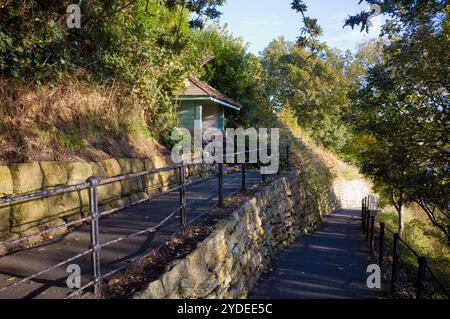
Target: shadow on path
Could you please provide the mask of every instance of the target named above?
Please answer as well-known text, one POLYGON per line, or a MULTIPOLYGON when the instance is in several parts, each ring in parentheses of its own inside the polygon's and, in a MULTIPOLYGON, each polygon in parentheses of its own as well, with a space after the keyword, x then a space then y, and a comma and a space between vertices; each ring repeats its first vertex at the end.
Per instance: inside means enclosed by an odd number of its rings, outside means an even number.
MULTIPOLYGON (((47 242, 42 243, 34 247, 5 256, 0 258, 0 288, 10 285, 32 274, 57 264, 69 258, 88 250, 90 245, 90 228, 88 224, 47 242)), ((155 199, 119 212, 100 220, 100 242, 105 243, 136 232, 156 226, 172 212, 179 207, 179 195, 177 191, 172 193, 165 194, 155 199)), ((125 265, 129 259, 147 253, 165 243, 179 228, 179 220, 178 215, 165 225, 156 233, 148 233, 133 237, 104 248, 100 251, 102 275, 125 265)), ((67 288, 66 280, 69 275, 66 271, 66 265, 52 270, 24 283, 0 293, 0 299, 35 298, 63 298, 73 291, 67 288)), ((208 211, 212 204, 216 203, 218 199, 217 195, 204 195, 218 190, 218 183, 216 179, 197 185, 187 187, 187 202, 198 200, 187 209, 187 217, 189 221, 208 211)), ((82 287, 92 279, 91 256, 87 255, 73 262, 81 267, 82 287)), ((225 181, 224 194, 228 196, 241 188, 240 172, 224 176, 225 181)), ((261 177, 258 172, 248 171, 246 184, 250 187, 255 185, 261 181, 261 177)))
POLYGON ((360 211, 350 210, 341 210, 326 219, 321 229, 313 234, 303 238, 280 255, 275 262, 272 271, 264 275, 251 294, 251 298, 258 299, 367 299, 380 298, 381 294, 366 287, 367 276, 366 271, 368 265, 373 263, 370 258, 367 246, 362 237, 360 218, 360 211))

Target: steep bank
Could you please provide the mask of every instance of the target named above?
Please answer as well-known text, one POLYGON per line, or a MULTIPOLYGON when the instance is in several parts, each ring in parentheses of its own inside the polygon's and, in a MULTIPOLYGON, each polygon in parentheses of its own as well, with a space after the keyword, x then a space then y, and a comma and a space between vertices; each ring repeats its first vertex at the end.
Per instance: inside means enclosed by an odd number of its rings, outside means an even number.
POLYGON ((85 161, 98 161, 110 158, 147 158, 153 156, 163 155, 168 151, 153 137, 156 133, 150 131, 136 102, 130 97, 123 94, 126 90, 116 85, 107 86, 90 83, 81 83, 69 77, 64 83, 56 86, 44 85, 39 87, 21 82, 14 83, 0 79, 0 164, 21 163, 35 161, 62 161, 66 162, 85 161))

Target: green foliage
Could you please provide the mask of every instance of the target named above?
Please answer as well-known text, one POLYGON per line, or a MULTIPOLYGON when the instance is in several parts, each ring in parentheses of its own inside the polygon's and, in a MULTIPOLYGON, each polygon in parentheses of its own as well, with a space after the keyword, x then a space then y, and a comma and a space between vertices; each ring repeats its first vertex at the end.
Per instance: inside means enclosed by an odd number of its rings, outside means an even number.
POLYGON ((21 77, 29 75, 46 79, 55 73, 62 72, 75 68, 86 67, 101 74, 132 76, 132 70, 128 70, 127 66, 138 64, 143 59, 152 57, 152 48, 158 46, 177 51, 184 49, 189 26, 201 27, 206 19, 215 19, 221 15, 217 7, 223 4, 223 0, 206 1, 202 0, 179 1, 171 0, 162 1, 152 0, 134 0, 127 2, 120 0, 106 1, 102 0, 82 1, 81 6, 82 18, 81 29, 69 29, 66 25, 66 8, 72 2, 65 0, 59 0, 48 2, 35 0, 29 1, 10 0, 0 8, 0 51, 2 55, 0 62, 1 72, 8 76, 21 77), (130 61, 130 56, 134 56, 134 60, 130 61))
POLYGON ((297 39, 297 45, 303 48, 307 48, 314 54, 321 53, 327 46, 318 39, 323 33, 322 29, 318 23, 317 19, 312 18, 306 15, 308 7, 302 0, 293 0, 291 4, 291 8, 301 15, 303 22, 303 26, 300 31, 300 35, 297 39))
MULTIPOLYGON (((450 262, 450 250, 445 236, 434 227, 424 221, 411 217, 411 210, 406 208, 405 213, 406 219, 403 240, 407 242, 419 255, 427 257, 430 265, 434 271, 437 271, 439 278, 448 286, 450 283, 449 281, 450 269, 447 264, 450 262)), ((386 224, 389 228, 394 229, 398 224, 398 216, 395 212, 387 210, 380 215, 380 220, 386 224)), ((413 258, 408 262, 413 269, 417 269, 417 258, 413 256, 413 258)), ((393 240, 391 236, 388 236, 389 240, 393 240)), ((402 257, 405 256, 405 251, 402 257)))
MULTIPOLYGON (((226 115, 230 126, 275 126, 275 114, 293 110, 291 119, 317 141, 345 158, 359 163, 363 172, 373 178, 378 189, 401 212, 403 206, 411 201, 417 202, 425 211, 433 224, 449 237, 450 225, 449 204, 448 128, 450 76, 450 24, 448 3, 442 0, 422 1, 396 0, 366 1, 370 4, 377 4, 390 19, 383 29, 386 39, 362 45, 355 56, 327 48, 319 39, 322 32, 317 20, 307 16, 307 7, 302 0, 292 1, 291 8, 301 15, 303 26, 296 44, 281 38, 272 42, 260 57, 250 54, 245 43, 222 28, 215 26, 202 30, 205 20, 220 17, 219 7, 224 0, 110 0, 82 1, 82 29, 67 29, 65 8, 72 2, 65 0, 46 1, 34 0, 28 1, 10 0, 0 6, 0 77, 12 83, 19 80, 30 83, 60 85, 68 78, 97 87, 119 87, 117 102, 128 107, 117 111, 116 118, 127 117, 109 128, 107 119, 100 121, 105 127, 90 128, 97 142, 112 145, 103 132, 109 132, 114 139, 121 125, 137 140, 152 136, 170 147, 169 135, 176 124, 176 106, 171 97, 183 86, 188 74, 196 74, 222 92, 244 105, 242 113, 226 115)), ((76 150, 85 147, 83 136, 69 126, 65 126, 57 140, 67 148, 76 150)), ((367 29, 370 12, 363 12, 349 18, 345 25, 367 29)), ((44 128, 45 134, 58 134, 44 128)))
POLYGON ((390 18, 389 22, 383 28, 383 34, 393 35, 394 34, 398 34, 404 31, 408 32, 413 30, 419 26, 427 24, 432 25, 437 22, 436 18, 441 18, 443 13, 448 9, 448 1, 444 0, 372 0, 364 0, 371 6, 371 10, 367 11, 363 11, 355 15, 349 17, 346 21, 345 25, 354 28, 359 25, 362 31, 368 31, 370 26, 369 19, 374 12, 373 5, 375 5, 379 7, 381 13, 382 13, 390 18))
POLYGON ((258 103, 261 102, 261 94, 264 81, 263 71, 259 59, 254 55, 248 52, 247 46, 241 38, 237 38, 232 35, 224 28, 213 26, 203 31, 196 33, 194 39, 198 52, 200 66, 202 66, 200 74, 201 78, 226 95, 231 97, 242 104, 245 108, 237 115, 233 111, 226 116, 230 126, 257 126, 260 122, 260 118, 257 114, 258 103))
MULTIPOLYGON (((449 146, 449 100, 450 84, 449 79, 450 51, 449 6, 442 1, 393 1, 382 1, 381 6, 384 13, 391 16, 392 20, 383 30, 389 37, 389 41, 384 45, 382 59, 370 67, 367 77, 361 84, 361 88, 355 96, 352 112, 353 118, 352 122, 357 134, 369 136, 372 140, 359 152, 358 157, 364 172, 373 179, 397 207, 409 201, 415 201, 423 208, 433 225, 450 239, 449 184, 448 152, 449 146)), ((360 24, 365 28, 365 22, 361 14, 347 20, 348 25, 360 24)))
POLYGON ((177 1, 136 0, 127 2, 120 0, 107 1, 97 0, 81 2, 82 21, 80 29, 69 29, 66 25, 66 8, 72 2, 61 0, 48 2, 35 0, 31 1, 10 0, 0 7, 0 75, 10 81, 18 80, 40 84, 51 82, 56 86, 69 76, 84 82, 121 87, 123 97, 134 102, 129 111, 138 114, 158 137, 165 135, 169 129, 176 125, 176 114, 172 99, 174 92, 183 87, 184 81, 196 66, 193 62, 196 54, 191 41, 192 33, 190 27, 200 28, 205 20, 221 16, 217 8, 224 0, 205 1, 201 0, 177 1))
POLYGON ((281 38, 273 41, 263 53, 262 62, 267 80, 265 91, 266 99, 271 102, 275 110, 289 106, 294 110, 298 118, 299 123, 313 138, 332 150, 342 154, 350 137, 346 128, 342 123, 341 118, 348 104, 347 93, 354 83, 347 70, 352 62, 344 55, 339 52, 327 49, 319 56, 313 56, 306 50, 281 38))

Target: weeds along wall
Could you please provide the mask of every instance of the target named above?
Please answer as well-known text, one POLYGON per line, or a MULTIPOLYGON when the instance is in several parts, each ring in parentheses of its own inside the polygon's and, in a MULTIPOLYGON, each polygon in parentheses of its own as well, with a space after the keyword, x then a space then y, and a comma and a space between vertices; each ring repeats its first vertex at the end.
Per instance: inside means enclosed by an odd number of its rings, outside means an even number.
MULTIPOLYGON (((76 185, 84 182, 90 177, 107 178, 165 167, 172 164, 170 156, 156 156, 148 159, 109 159, 98 162, 81 162, 73 163, 51 162, 34 162, 4 166, 0 166, 0 198, 31 193, 67 185, 76 185)), ((88 190, 86 189, 81 191, 77 191, 39 199, 21 202, 0 206, 0 243, 13 240, 71 222, 87 216, 89 209, 88 205, 89 201, 88 190)), ((178 174, 175 170, 104 185, 98 188, 100 212, 105 212, 110 210, 129 206, 134 202, 151 197, 159 193, 166 191, 178 182, 178 174)), ((198 165, 189 167, 188 178, 195 178, 210 172, 210 167, 198 165)), ((30 245, 45 239, 40 236, 31 238, 23 244, 30 245)), ((57 230, 58 234, 66 232, 67 229, 63 227, 57 230)), ((57 235, 57 233, 48 233, 48 238, 57 235)))

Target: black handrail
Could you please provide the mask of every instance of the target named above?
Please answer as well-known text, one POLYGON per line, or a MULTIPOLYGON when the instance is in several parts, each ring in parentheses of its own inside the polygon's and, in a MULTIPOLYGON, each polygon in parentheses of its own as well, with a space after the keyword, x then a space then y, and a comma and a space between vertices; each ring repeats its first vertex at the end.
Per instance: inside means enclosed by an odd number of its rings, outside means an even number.
MULTIPOLYGON (((11 246, 35 237, 47 234, 55 230, 82 224, 90 221, 91 236, 89 249, 57 264, 44 269, 18 281, 0 289, 0 293, 17 286, 59 267, 91 254, 92 268, 93 275, 92 280, 79 289, 70 294, 68 298, 78 295, 87 289, 93 287, 95 295, 100 295, 102 290, 102 280, 128 267, 136 261, 150 255, 148 254, 130 259, 128 264, 113 270, 102 276, 100 257, 101 249, 139 235, 156 232, 165 225, 178 214, 180 218, 180 229, 171 238, 181 232, 184 228, 208 214, 210 210, 224 203, 223 187, 242 178, 242 189, 233 193, 232 196, 241 191, 246 189, 246 166, 254 163, 243 163, 230 168, 224 168, 223 164, 219 164, 219 171, 201 179, 191 182, 186 180, 186 167, 197 165, 199 163, 181 163, 161 168, 104 179, 100 179, 96 177, 91 177, 84 183, 35 192, 28 194, 8 197, 0 200, 0 205, 5 205, 42 198, 76 191, 89 190, 89 216, 85 218, 46 229, 46 230, 17 239, 0 244, 0 248, 11 246), (106 216, 129 207, 122 207, 99 213, 98 187, 109 184, 164 172, 177 170, 179 175, 179 185, 167 191, 148 198, 131 203, 132 206, 144 203, 163 195, 176 191, 180 192, 180 206, 156 226, 100 244, 99 235, 100 231, 99 220, 102 216, 106 216), (186 208, 197 201, 186 202, 186 187, 199 184, 213 179, 219 175, 219 182, 218 201, 205 213, 197 217, 194 221, 186 222, 186 208), (224 184, 224 175, 241 168, 242 176, 224 184)), ((290 160, 289 145, 280 147, 286 149, 286 169, 290 170, 290 160)), ((261 151, 255 150, 226 155, 240 155, 244 153, 248 154, 261 151)), ((213 157, 209 159, 217 160, 222 157, 213 157)), ((214 190, 207 195, 218 192, 214 190)))
MULTIPOLYGON (((398 261, 404 261, 401 255, 400 247, 405 247, 407 251, 414 255, 417 260, 416 299, 424 299, 424 293, 426 281, 426 274, 429 273, 434 281, 445 295, 450 299, 450 292, 436 275, 429 265, 426 257, 422 256, 418 253, 405 241, 401 237, 399 233, 386 226, 382 221, 379 225, 378 262, 382 271, 384 270, 385 252, 386 254, 385 247, 388 246, 392 249, 392 262, 390 271, 391 287, 390 286, 391 293, 394 293, 396 289, 396 283, 398 275, 398 261), (393 242, 391 246, 386 238, 386 233, 390 233, 393 237, 393 242)), ((365 197, 362 201, 362 221, 363 229, 372 252, 374 251, 374 240, 376 224, 375 220, 376 216, 376 207, 369 207, 371 201, 369 197, 365 197)))

